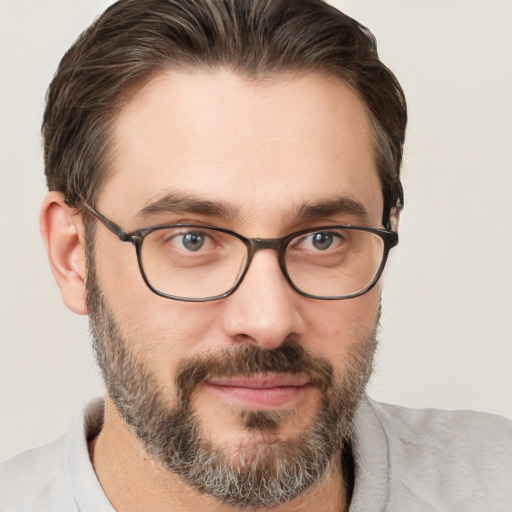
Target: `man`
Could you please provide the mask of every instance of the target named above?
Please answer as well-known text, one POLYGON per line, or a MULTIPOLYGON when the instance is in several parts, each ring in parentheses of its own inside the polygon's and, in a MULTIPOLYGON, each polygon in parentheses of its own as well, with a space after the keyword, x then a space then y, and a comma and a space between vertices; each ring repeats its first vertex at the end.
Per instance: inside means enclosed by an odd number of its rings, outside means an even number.
POLYGON ((364 396, 370 373, 380 310, 381 276, 389 250, 399 241, 396 233, 403 196, 399 176, 406 121, 405 99, 396 78, 378 59, 373 38, 364 27, 319 0, 123 0, 110 7, 65 55, 50 88, 43 126, 48 194, 42 207, 41 226, 52 269, 65 302, 74 313, 89 314, 95 352, 107 388, 105 401, 92 401, 77 418, 69 437, 9 461, 1 469, 2 510, 338 510, 510 510, 511 427, 505 420, 476 414, 410 410, 377 404, 364 396))

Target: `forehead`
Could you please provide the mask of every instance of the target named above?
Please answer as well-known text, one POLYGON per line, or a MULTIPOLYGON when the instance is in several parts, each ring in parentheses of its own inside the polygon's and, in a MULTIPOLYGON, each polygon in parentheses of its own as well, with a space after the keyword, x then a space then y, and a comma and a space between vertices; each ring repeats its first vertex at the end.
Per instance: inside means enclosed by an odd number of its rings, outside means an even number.
POLYGON ((159 75, 138 92, 115 120, 113 134, 115 153, 112 175, 103 188, 99 200, 110 203, 118 216, 128 219, 152 201, 166 194, 191 195, 210 201, 230 204, 240 215, 265 224, 269 218, 283 218, 305 205, 343 196, 362 203, 372 221, 378 222, 382 213, 382 196, 374 158, 372 131, 365 107, 356 94, 339 80, 315 74, 276 76, 264 80, 252 81, 226 70, 183 73, 169 72, 159 75))

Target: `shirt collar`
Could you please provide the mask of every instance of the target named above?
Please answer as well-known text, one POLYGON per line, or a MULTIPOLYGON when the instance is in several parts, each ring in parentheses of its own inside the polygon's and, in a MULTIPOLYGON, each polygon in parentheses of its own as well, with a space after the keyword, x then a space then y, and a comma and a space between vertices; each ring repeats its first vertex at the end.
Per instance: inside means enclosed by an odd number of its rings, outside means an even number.
MULTIPOLYGON (((355 480, 349 512, 382 512, 385 508, 389 493, 389 457, 387 436, 372 406, 371 400, 363 399, 360 403, 354 421, 354 429, 352 439, 352 454, 354 462, 355 480)), ((101 427, 103 421, 104 401, 99 397, 88 402, 75 417, 67 442, 66 453, 66 472, 70 487, 79 510, 83 512, 115 512, 100 484, 89 457, 88 441, 101 427)))

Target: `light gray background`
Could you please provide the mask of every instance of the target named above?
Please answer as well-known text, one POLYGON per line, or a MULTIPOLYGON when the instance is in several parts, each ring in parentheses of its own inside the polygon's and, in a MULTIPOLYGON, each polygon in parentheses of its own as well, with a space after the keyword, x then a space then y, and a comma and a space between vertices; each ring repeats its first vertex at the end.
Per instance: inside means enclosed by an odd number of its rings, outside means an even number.
MULTIPOLYGON (((483 410, 512 417, 512 236, 511 232, 512 206, 512 2, 508 0, 340 0, 333 3, 369 26, 378 37, 381 56, 402 82, 410 104, 410 121, 403 174, 407 201, 401 224, 401 241, 392 259, 386 278, 380 349, 369 392, 376 399, 416 407, 467 408, 483 410)), ((39 130, 46 88, 62 55, 78 34, 111 2, 104 0, 0 0, 0 97, 1 241, 0 460, 24 449, 53 440, 68 430, 74 412, 90 397, 101 393, 101 385, 90 353, 86 319, 72 314, 63 306, 46 261, 38 230, 38 212, 44 189, 39 130)))

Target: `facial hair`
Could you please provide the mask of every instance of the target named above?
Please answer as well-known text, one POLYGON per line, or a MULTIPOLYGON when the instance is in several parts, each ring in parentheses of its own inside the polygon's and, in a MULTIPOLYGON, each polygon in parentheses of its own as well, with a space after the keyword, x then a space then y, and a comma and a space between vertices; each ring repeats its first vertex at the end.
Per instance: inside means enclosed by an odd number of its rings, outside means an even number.
POLYGON ((91 248, 88 253, 87 301, 94 352, 110 397, 121 416, 149 454, 199 492, 224 503, 242 508, 268 508, 291 501, 303 493, 334 467, 351 435, 353 418, 371 373, 376 341, 375 330, 355 343, 356 348, 349 356, 339 378, 335 377, 332 364, 326 359, 309 353, 298 343, 288 342, 272 350, 264 350, 252 345, 241 345, 215 353, 187 358, 180 363, 175 377, 176 401, 171 407, 155 377, 143 361, 131 351, 129 337, 122 333, 100 290, 91 248), (241 446, 235 456, 228 456, 221 446, 217 446, 209 439, 207 431, 197 418, 193 406, 194 392, 207 380, 214 377, 246 376, 279 373, 304 376, 321 391, 321 399, 315 420, 296 438, 284 441, 276 439, 269 434, 287 420, 287 411, 242 411, 238 418, 243 427, 255 435, 241 446))

